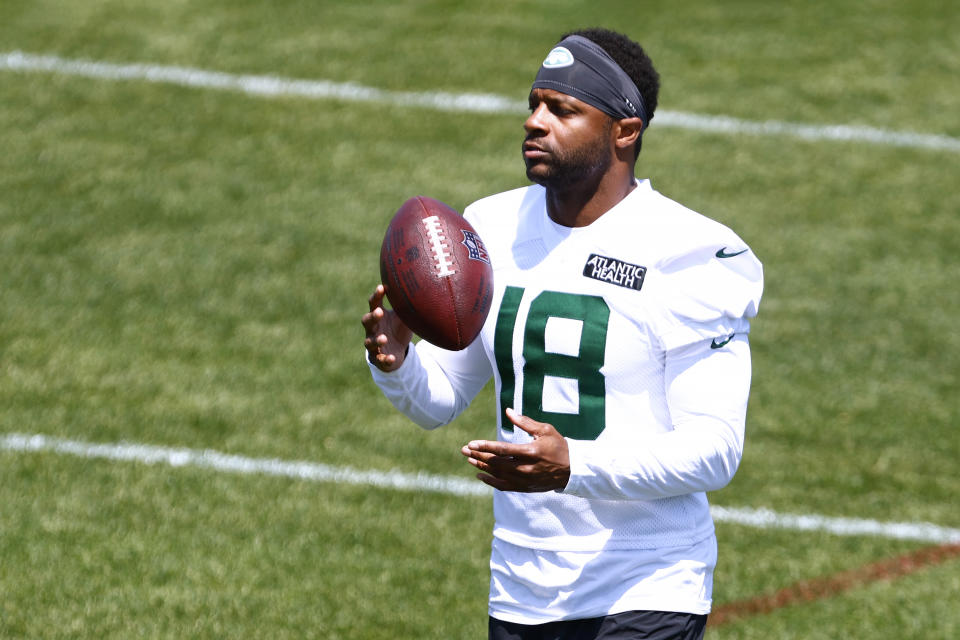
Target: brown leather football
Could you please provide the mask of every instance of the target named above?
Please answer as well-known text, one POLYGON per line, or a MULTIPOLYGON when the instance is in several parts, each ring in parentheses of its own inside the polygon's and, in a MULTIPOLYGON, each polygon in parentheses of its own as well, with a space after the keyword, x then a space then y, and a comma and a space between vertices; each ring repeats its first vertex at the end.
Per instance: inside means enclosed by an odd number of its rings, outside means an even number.
POLYGON ((466 219, 445 203, 425 196, 417 196, 407 200, 396 212, 389 225, 381 248, 380 261, 381 277, 391 306, 409 328, 420 337, 445 349, 460 350, 469 345, 481 331, 490 308, 493 294, 493 274, 489 256, 479 236, 466 219))

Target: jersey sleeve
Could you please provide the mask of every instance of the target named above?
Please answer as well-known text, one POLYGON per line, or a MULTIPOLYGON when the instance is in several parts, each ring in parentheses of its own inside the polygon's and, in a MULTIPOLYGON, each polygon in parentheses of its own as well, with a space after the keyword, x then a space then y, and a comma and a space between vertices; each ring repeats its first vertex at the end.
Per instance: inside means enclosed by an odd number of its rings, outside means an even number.
POLYGON ((637 439, 628 443, 574 440, 568 439, 571 473, 567 486, 562 493, 603 500, 651 500, 720 489, 732 480, 742 457, 746 414, 751 374, 751 359, 747 336, 739 335, 719 349, 711 348, 712 340, 704 340, 668 352, 666 358, 666 393, 673 427, 670 431, 637 439))
POLYGON ((394 407, 403 413, 414 422, 425 429, 432 429, 450 423, 463 412, 492 375, 492 369, 483 349, 482 342, 479 338, 462 351, 447 351, 425 341, 411 343, 403 364, 393 372, 383 372, 367 360, 374 381, 394 407))
POLYGON ((657 286, 660 302, 655 330, 662 348, 667 351, 706 339, 726 338, 734 334, 747 334, 750 329, 750 319, 756 317, 763 288, 763 266, 749 248, 731 233, 731 241, 725 245, 706 245, 657 265, 657 286))

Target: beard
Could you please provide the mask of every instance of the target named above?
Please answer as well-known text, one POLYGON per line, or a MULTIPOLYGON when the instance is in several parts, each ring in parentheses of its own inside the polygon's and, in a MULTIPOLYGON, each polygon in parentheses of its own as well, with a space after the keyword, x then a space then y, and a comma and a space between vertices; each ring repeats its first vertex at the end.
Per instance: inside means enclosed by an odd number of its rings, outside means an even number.
POLYGON ((549 153, 548 158, 537 160, 525 160, 527 178, 532 182, 550 189, 564 190, 602 176, 612 164, 612 158, 607 145, 613 121, 593 140, 574 148, 559 149, 551 148, 546 149, 549 153))

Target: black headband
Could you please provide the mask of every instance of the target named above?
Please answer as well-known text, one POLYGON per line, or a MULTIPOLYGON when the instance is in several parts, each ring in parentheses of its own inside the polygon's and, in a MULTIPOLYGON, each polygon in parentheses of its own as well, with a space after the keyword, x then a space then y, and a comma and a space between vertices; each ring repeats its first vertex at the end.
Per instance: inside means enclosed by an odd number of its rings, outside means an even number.
POLYGON ((551 50, 538 72, 532 88, 552 89, 579 99, 617 119, 638 117, 643 121, 643 130, 648 126, 648 119, 643 99, 636 85, 617 63, 601 47, 585 37, 573 35, 563 40, 551 50))

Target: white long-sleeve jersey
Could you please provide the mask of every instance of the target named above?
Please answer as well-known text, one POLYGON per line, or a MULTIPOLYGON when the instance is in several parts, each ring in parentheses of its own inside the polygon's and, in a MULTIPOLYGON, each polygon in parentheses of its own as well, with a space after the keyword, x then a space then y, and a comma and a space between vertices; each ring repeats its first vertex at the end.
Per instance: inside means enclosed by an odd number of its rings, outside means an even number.
POLYGON ((713 526, 705 493, 727 485, 741 460, 750 376, 749 319, 756 315, 762 290, 762 266, 734 232, 664 197, 643 181, 620 203, 586 228, 564 228, 548 219, 543 187, 533 186, 492 196, 471 205, 464 214, 484 241, 494 269, 494 303, 480 336, 465 350, 451 353, 424 342, 412 345, 401 368, 388 374, 371 367, 374 379, 394 405, 422 427, 433 428, 456 419, 491 377, 496 381, 498 438, 513 442, 529 442, 530 436, 512 426, 502 413, 506 407, 556 427, 568 440, 571 476, 563 491, 542 493, 494 492, 495 515, 491 615, 523 623, 612 613, 633 608, 657 608, 702 613, 709 609, 713 526), (700 559, 689 566, 674 558, 684 548, 700 559), (630 583, 597 579, 597 573, 610 570, 630 583), (533 553, 542 569, 530 574, 530 562, 522 554, 533 553))

